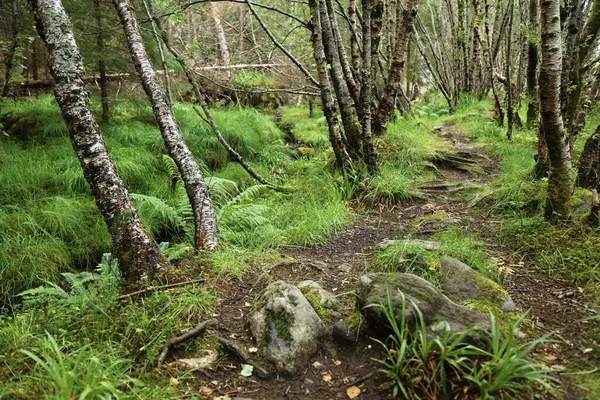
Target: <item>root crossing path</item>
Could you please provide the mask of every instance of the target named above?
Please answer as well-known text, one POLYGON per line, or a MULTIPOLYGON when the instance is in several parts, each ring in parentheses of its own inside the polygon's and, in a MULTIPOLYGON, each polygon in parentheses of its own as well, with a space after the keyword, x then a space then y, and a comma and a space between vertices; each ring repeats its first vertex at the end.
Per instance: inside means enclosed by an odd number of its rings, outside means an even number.
MULTIPOLYGON (((368 271, 368 264, 376 245, 386 239, 431 239, 434 235, 449 231, 463 230, 468 235, 484 242, 490 255, 496 259, 498 268, 506 271, 504 284, 521 312, 529 311, 526 323, 521 329, 525 340, 532 340, 551 331, 557 341, 537 349, 536 358, 550 366, 559 369, 572 363, 585 345, 580 338, 589 327, 581 319, 591 314, 578 288, 551 278, 537 270, 525 260, 518 259, 499 242, 497 232, 499 223, 485 207, 485 201, 492 191, 481 190, 493 181, 500 168, 499 163, 482 145, 476 144, 449 122, 433 129, 439 139, 440 146, 429 167, 429 178, 418 183, 416 201, 388 209, 372 210, 359 218, 353 226, 323 246, 291 250, 284 255, 291 260, 305 261, 297 264, 289 263, 265 273, 257 273, 241 281, 232 281, 224 288, 217 326, 221 333, 250 348, 255 347, 246 321, 258 294, 271 282, 281 280, 292 283, 310 279, 318 282, 326 289, 346 300, 347 306, 337 318, 349 314, 354 306, 353 291, 360 276, 368 271)), ((324 341, 319 351, 306 368, 290 380, 282 377, 266 381, 255 378, 240 380, 238 367, 233 359, 199 375, 202 381, 227 383, 220 391, 232 398, 247 399, 348 399, 346 391, 350 386, 358 386, 362 392, 358 398, 375 400, 391 398, 390 391, 383 388, 384 381, 376 374, 378 366, 372 359, 381 355, 378 345, 367 337, 362 339, 355 345, 344 347, 330 338, 324 341)), ((566 379, 562 398, 580 398, 566 379)))

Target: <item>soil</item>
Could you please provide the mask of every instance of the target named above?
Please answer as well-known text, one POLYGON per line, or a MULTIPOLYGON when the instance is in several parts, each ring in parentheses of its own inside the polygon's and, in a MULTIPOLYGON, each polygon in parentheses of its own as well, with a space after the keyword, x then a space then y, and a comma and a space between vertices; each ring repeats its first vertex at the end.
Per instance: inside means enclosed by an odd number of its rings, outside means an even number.
MULTIPOLYGON (((289 250, 283 256, 308 263, 276 267, 268 274, 248 273, 243 279, 222 283, 220 294, 222 300, 214 330, 248 349, 255 346, 246 321, 258 294, 272 281, 281 280, 293 283, 309 279, 319 282, 324 288, 339 295, 346 307, 341 314, 349 314, 354 304, 353 291, 359 278, 365 271, 375 245, 386 239, 411 238, 427 239, 438 232, 455 228, 467 229, 486 244, 489 252, 496 255, 498 266, 507 270, 505 286, 520 310, 529 312, 526 326, 521 327, 528 341, 553 331, 557 342, 538 348, 537 358, 551 366, 575 364, 581 360, 581 350, 587 347, 582 338, 589 327, 588 323, 579 321, 592 313, 577 287, 552 279, 528 264, 527 260, 516 259, 510 251, 498 244, 497 233, 498 223, 484 207, 474 207, 473 190, 491 182, 499 169, 499 162, 482 147, 471 143, 465 135, 448 123, 433 130, 444 143, 444 149, 432 168, 435 178, 419 184, 420 197, 414 202, 387 208, 359 210, 363 214, 353 227, 335 237, 324 246, 289 250), (446 214, 445 222, 434 218, 435 214, 446 214)), ((372 359, 380 357, 379 346, 365 335, 363 340, 353 346, 341 345, 329 337, 321 343, 320 349, 306 368, 293 377, 278 377, 268 380, 262 380, 254 376, 247 378, 240 376, 241 362, 233 357, 222 359, 210 369, 198 373, 198 385, 210 399, 228 396, 233 399, 345 399, 348 386, 358 386, 361 392, 357 399, 392 399, 391 391, 385 387, 385 380, 377 374, 378 364, 372 359)), ((568 384, 561 398, 578 398, 578 393, 572 390, 568 384)))

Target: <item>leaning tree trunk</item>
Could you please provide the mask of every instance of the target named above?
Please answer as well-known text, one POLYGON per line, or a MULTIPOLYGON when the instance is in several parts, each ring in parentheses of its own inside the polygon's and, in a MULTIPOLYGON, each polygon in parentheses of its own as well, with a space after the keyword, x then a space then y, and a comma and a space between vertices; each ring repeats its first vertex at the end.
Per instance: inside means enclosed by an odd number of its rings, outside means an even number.
POLYGON ((86 180, 90 186, 97 205, 104 218, 113 241, 113 251, 119 262, 119 267, 127 281, 134 282, 140 279, 152 280, 164 261, 156 244, 144 229, 140 221, 136 210, 109 156, 103 137, 91 111, 90 96, 85 84, 85 73, 82 60, 76 44, 71 25, 60 0, 29 0, 33 10, 37 29, 47 48, 49 68, 55 83, 55 96, 68 127, 72 145, 80 161, 86 180))
POLYGON ((545 218, 552 221, 566 220, 570 218, 571 210, 570 202, 572 189, 570 152, 568 147, 566 133, 561 113, 560 98, 562 59, 562 43, 560 17, 560 0, 541 0, 541 29, 542 33, 541 48, 542 57, 539 82, 541 120, 548 151, 549 167, 548 192, 545 210, 545 218))
POLYGON ((318 4, 318 0, 308 0, 311 18, 309 24, 309 28, 312 32, 311 39, 313 50, 318 76, 323 112, 327 122, 329 134, 329 138, 336 160, 338 167, 342 170, 350 171, 353 169, 351 159, 346 149, 345 142, 338 120, 338 114, 330 84, 327 69, 328 66, 323 45, 321 30, 320 16, 318 4))
POLYGON ((539 29, 538 0, 530 0, 529 7, 529 26, 530 36, 528 39, 528 54, 527 77, 527 94, 529 102, 527 113, 527 127, 531 129, 535 126, 538 120, 539 110, 539 106, 537 90, 537 78, 538 56, 538 47, 536 35, 539 29))
POLYGON ((397 22, 399 27, 386 84, 381 95, 378 109, 373 122, 373 132, 377 135, 382 134, 385 130, 389 121, 393 116, 395 109, 396 100, 401 88, 401 80, 404 68, 407 58, 407 53, 410 36, 413 30, 413 21, 416 16, 418 0, 407 0, 403 7, 402 16, 402 20, 397 22))
POLYGON ((130 52, 143 87, 151 103, 155 117, 170 156, 176 163, 185 186, 188 197, 191 204, 194 217, 195 229, 195 249, 200 250, 213 250, 217 243, 217 224, 215 211, 209 195, 208 187, 201 172, 200 167, 184 141, 177 125, 172 111, 167 102, 161 85, 151 64, 144 46, 137 21, 131 7, 129 0, 113 0, 113 4, 119 15, 125 34, 130 52))
POLYGON ((361 128, 358 117, 356 105, 351 94, 344 76, 334 35, 332 29, 326 4, 326 0, 317 0, 316 5, 320 15, 320 30, 323 47, 327 61, 329 65, 328 67, 335 92, 340 111, 341 118, 347 140, 348 150, 353 159, 359 159, 361 151, 361 128))

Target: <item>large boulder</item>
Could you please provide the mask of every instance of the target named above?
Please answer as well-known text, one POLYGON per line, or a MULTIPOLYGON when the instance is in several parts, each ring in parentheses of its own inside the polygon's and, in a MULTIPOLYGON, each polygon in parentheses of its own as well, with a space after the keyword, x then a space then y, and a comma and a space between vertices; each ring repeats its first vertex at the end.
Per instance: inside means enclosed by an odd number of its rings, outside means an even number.
MULTIPOLYGON (((405 299, 405 320, 410 326, 414 326, 418 321, 418 316, 415 306, 419 309, 423 316, 424 322, 430 326, 437 325, 440 329, 444 328, 435 322, 446 321, 451 332, 465 332, 473 326, 486 331, 489 327, 489 318, 485 315, 474 311, 453 302, 438 289, 427 281, 415 275, 402 273, 375 273, 364 275, 360 278, 357 293, 358 305, 363 312, 368 328, 383 333, 387 332, 389 324, 382 308, 371 305, 380 304, 386 306, 391 303, 395 319, 400 325, 402 317, 403 304, 402 295, 405 299)), ((479 332, 474 332, 474 336, 480 337, 479 332)))
POLYGON ((282 281, 278 281, 268 286, 260 298, 255 310, 249 317, 250 327, 258 346, 261 355, 267 360, 272 363, 279 373, 291 375, 296 373, 298 369, 307 364, 311 356, 317 352, 319 339, 327 334, 327 329, 313 308, 298 288, 282 281))
POLYGON ((503 311, 508 312, 515 311, 516 307, 508 292, 497 283, 486 277, 455 258, 447 257, 440 257, 440 263, 443 271, 442 288, 446 295, 454 301, 477 300, 488 302, 503 311))

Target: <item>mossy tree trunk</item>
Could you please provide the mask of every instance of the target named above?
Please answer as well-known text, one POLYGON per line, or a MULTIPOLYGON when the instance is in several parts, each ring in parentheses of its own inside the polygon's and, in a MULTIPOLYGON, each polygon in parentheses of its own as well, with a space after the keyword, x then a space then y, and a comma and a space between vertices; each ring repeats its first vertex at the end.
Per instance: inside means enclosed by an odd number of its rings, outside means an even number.
POLYGON ((593 190, 595 189, 600 191, 600 125, 591 137, 586 141, 583 152, 580 157, 577 178, 577 185, 580 187, 587 188, 593 190))
POLYGON ((111 160, 99 127, 94 118, 90 104, 90 96, 85 83, 85 73, 82 59, 76 44, 71 25, 60 0, 29 0, 33 10, 37 30, 47 48, 49 68, 55 83, 55 96, 69 130, 71 142, 81 164, 85 178, 90 186, 97 205, 104 218, 113 241, 113 251, 119 262, 119 266, 125 278, 131 283, 140 279, 151 281, 163 263, 165 263, 155 242, 148 234, 140 222, 137 212, 111 160))
POLYGON ((537 88, 538 49, 537 35, 539 30, 539 15, 538 0, 529 0, 529 27, 528 50, 527 81, 527 94, 529 102, 527 113, 527 127, 531 129, 536 126, 539 115, 539 106, 537 88))
POLYGON ((347 142, 347 151, 353 159, 358 160, 361 154, 361 128, 358 117, 356 105, 351 94, 347 83, 345 79, 334 34, 332 28, 330 17, 326 4, 326 0, 317 0, 315 3, 320 16, 320 29, 322 44, 327 62, 332 84, 334 89, 347 142))
POLYGON ((16 0, 12 0, 10 5, 11 13, 11 17, 10 26, 11 24, 10 42, 5 53, 4 62, 4 76, 1 89, 0 90, 0 105, 2 104, 2 100, 8 95, 10 87, 10 81, 14 67, 14 58, 18 43, 18 34, 19 30, 18 23, 18 17, 16 0))
POLYGON ((362 124, 363 132, 363 152, 365 161, 369 172, 373 174, 377 171, 377 165, 376 156, 373 145, 371 126, 372 124, 372 96, 374 79, 373 72, 375 64, 372 59, 372 21, 371 17, 372 5, 371 0, 362 0, 363 10, 363 67, 362 78, 361 105, 363 116, 362 124))
POLYGON ((195 226, 195 250, 213 250, 217 243, 217 224, 215 211, 209 194, 208 187, 203 176, 199 165, 184 141, 175 120, 172 110, 167 101, 163 90, 149 59, 143 43, 139 27, 129 0, 112 0, 113 4, 118 14, 125 33, 130 53, 134 62, 136 70, 146 93, 152 105, 153 111, 167 149, 171 157, 176 163, 185 186, 188 198, 191 203, 195 226))
POLYGON ((392 118, 396 107, 396 99, 400 92, 400 87, 408 52, 408 45, 413 28, 413 22, 417 12, 418 0, 406 0, 401 14, 402 20, 397 22, 398 29, 387 80, 382 93, 377 111, 373 121, 373 131, 375 135, 382 134, 385 130, 388 123, 392 118))
POLYGON ((319 11, 318 0, 308 0, 311 19, 310 17, 309 28, 312 32, 311 39, 318 76, 323 113, 327 121, 330 142, 335 155, 337 164, 340 169, 349 171, 353 168, 351 160, 346 148, 345 140, 338 121, 338 114, 330 84, 327 68, 327 62, 323 45, 321 30, 320 13, 319 11))
POLYGON ((571 210, 571 199, 572 187, 570 154, 560 106, 560 98, 562 59, 562 42, 560 16, 560 0, 542 0, 540 4, 541 8, 541 30, 542 34, 541 49, 542 58, 540 70, 539 85, 541 116, 541 124, 548 151, 549 169, 548 192, 545 210, 545 218, 553 222, 570 219, 571 210))

